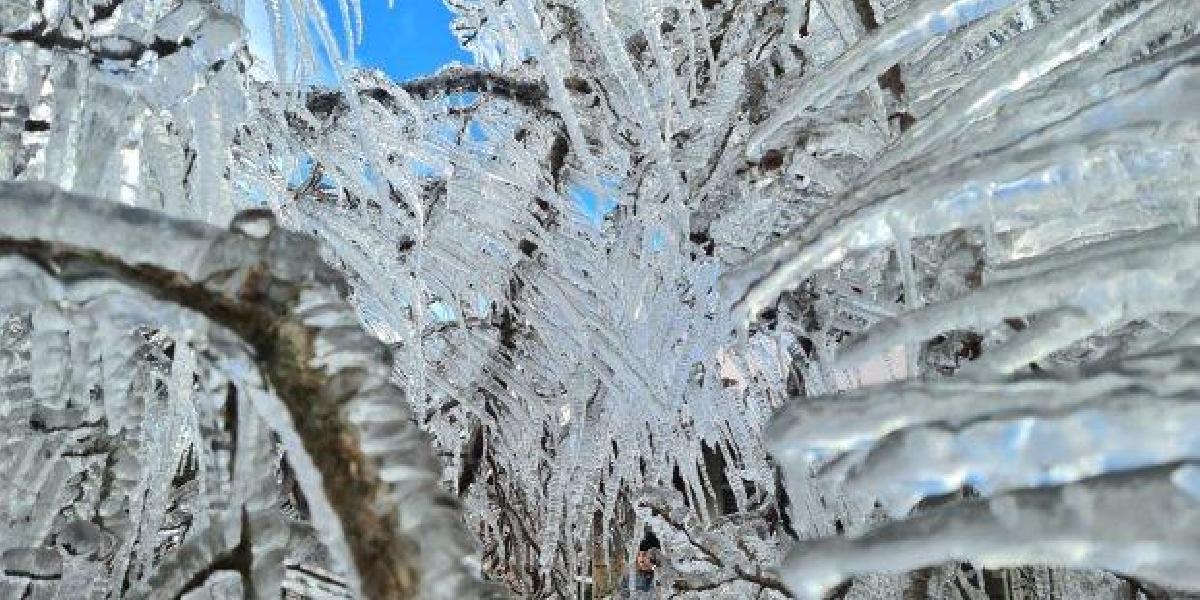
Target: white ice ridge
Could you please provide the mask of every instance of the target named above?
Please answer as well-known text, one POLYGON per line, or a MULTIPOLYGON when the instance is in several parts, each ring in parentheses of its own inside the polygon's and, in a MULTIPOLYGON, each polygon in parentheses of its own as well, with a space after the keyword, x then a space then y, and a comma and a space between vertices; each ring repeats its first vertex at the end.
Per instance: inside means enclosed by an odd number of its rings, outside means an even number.
POLYGON ((1192 432, 1200 414, 1192 395, 1200 381, 1200 348, 1188 347, 1152 352, 1060 374, 977 380, 960 378, 928 383, 909 382, 806 401, 779 412, 770 429, 774 454, 787 469, 800 472, 813 467, 858 493, 881 499, 889 513, 902 517, 923 499, 948 494, 966 486, 986 495, 1017 488, 1053 485, 1111 472, 1200 458, 1200 439, 1192 432))

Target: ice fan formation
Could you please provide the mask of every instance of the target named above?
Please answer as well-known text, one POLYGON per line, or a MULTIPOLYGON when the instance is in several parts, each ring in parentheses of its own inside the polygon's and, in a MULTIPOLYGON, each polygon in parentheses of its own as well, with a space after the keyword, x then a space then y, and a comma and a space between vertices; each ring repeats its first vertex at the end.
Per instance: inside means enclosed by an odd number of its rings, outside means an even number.
POLYGON ((352 0, 332 19, 318 0, 16 0, 0 3, 0 577, 2 598, 337 598, 602 597, 614 593, 645 530, 663 541, 662 596, 705 598, 1158 598, 1200 592, 1200 319, 1193 300, 1199 284, 1200 3, 1183 0, 451 0, 455 33, 476 62, 408 82, 353 68, 330 23, 359 39, 363 15, 352 0))

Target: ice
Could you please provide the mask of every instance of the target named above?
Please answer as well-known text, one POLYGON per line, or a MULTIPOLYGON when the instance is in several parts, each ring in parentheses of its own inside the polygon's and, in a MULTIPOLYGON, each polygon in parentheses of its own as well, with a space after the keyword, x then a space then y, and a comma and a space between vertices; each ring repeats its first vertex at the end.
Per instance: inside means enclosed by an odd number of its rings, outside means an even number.
POLYGON ((746 146, 746 155, 753 159, 761 156, 770 137, 787 122, 798 117, 811 106, 818 107, 844 90, 856 91, 894 64, 896 60, 929 38, 967 24, 1009 4, 1010 0, 926 0, 906 9, 903 17, 889 21, 839 58, 818 76, 814 77, 796 96, 790 99, 767 121, 753 132, 746 146))
MULTIPOLYGON (((332 374, 323 389, 351 409, 374 404, 388 407, 391 423, 386 456, 374 451, 379 419, 362 424, 363 446, 383 471, 404 466, 423 477, 374 484, 401 505, 382 504, 380 519, 399 536, 422 535, 409 556, 430 577, 400 585, 422 586, 427 597, 456 597, 479 584, 464 565, 470 546, 452 508, 431 486, 436 476, 426 445, 411 423, 401 393, 385 380, 391 364, 356 327, 336 288, 322 292, 317 282, 333 276, 325 267, 314 268, 315 253, 302 237, 274 228, 261 212, 239 215, 231 232, 52 190, 44 185, 6 184, 0 239, 7 244, 43 244, 57 238, 69 271, 81 279, 61 285, 16 286, 45 296, 12 297, 18 311, 22 302, 45 307, 28 314, 33 349, 26 364, 36 407, 27 427, 53 432, 30 440, 45 447, 49 464, 36 470, 31 489, 38 501, 10 505, 6 515, 28 514, 22 525, 5 537, 7 544, 32 543, 51 528, 66 483, 71 446, 84 440, 54 432, 90 431, 112 440, 110 495, 98 499, 94 537, 116 541, 109 563, 114 581, 127 581, 137 589, 187 591, 195 575, 227 553, 251 552, 254 594, 267 597, 284 582, 283 566, 306 538, 303 511, 298 522, 280 511, 287 492, 275 468, 284 463, 255 408, 270 406, 237 399, 279 389, 283 380, 263 378, 247 351, 263 342, 254 319, 269 318, 228 304, 261 293, 279 308, 295 305, 298 319, 314 314, 313 356, 301 367, 332 374), (196 418, 220 428, 216 407, 230 415, 226 479, 232 498, 196 498, 200 504, 184 510, 210 512, 199 526, 205 535, 161 538, 171 520, 178 475, 210 441, 192 425, 196 418), (214 376, 229 378, 222 391, 224 408, 209 406, 195 383, 214 376), (104 400, 105 415, 92 424, 53 413, 104 400), (70 377, 104 377, 103 393, 71 397, 70 377), (118 233, 124 227, 138 228, 137 240, 84 235, 90 227, 118 233), (138 292, 166 271, 172 275, 158 298, 138 292), (109 343, 94 347, 103 370, 91 368, 93 339, 72 339, 88 332, 109 343), (182 542, 178 564, 161 554, 182 542), (28 217, 38 206, 53 218, 28 217), (364 365, 374 365, 375 376, 361 377, 364 365), (85 328, 75 322, 99 324, 85 328)), ((347 511, 334 500, 336 517, 321 506, 330 456, 319 455, 316 474, 300 477, 322 523, 317 523, 352 591, 359 586, 355 574, 363 554, 346 548, 344 530, 333 526, 347 511)), ((3 268, 16 281, 56 283, 26 260, 8 258, 3 268)), ((49 559, 27 558, 12 548, 14 569, 43 569, 49 559)), ((291 460, 290 469, 314 468, 307 460, 291 460)), ((293 420, 267 419, 277 427, 295 427, 293 420)), ((28 470, 43 459, 40 452, 25 459, 28 470)), ((88 516, 84 505, 68 505, 67 510, 88 516)), ((290 442, 291 452, 308 453, 307 446, 290 442)), ((220 480, 208 483, 211 493, 221 489, 220 480)), ((76 538, 90 530, 72 525, 76 538)), ((92 458, 104 466, 106 452, 92 458)), ((222 457, 200 459, 200 466, 222 457)))
POLYGON ((664 543, 659 581, 680 597, 706 598, 814 596, 841 584, 844 598, 1127 595, 1137 586, 1193 589, 1196 436, 1197 246, 1197 5, 1183 0, 829 0, 776 3, 693 0, 453 0, 454 33, 476 60, 409 82, 352 66, 363 27, 359 2, 339 0, 341 38, 318 0, 50 2, 0 7, 0 500, 1 597, 478 597, 502 588, 526 597, 602 596, 618 583, 647 527, 664 543))
POLYGON ((818 597, 852 577, 873 572, 901 573, 963 559, 991 569, 1038 563, 1104 569, 1188 590, 1197 586, 1179 567, 1192 550, 1166 525, 1196 507, 1185 491, 1196 446, 1189 433, 1193 374, 1189 300, 1195 205, 1184 179, 1194 156, 1194 42, 1155 46, 1150 39, 1169 40, 1186 8, 1175 2, 1071 5, 1047 23, 1013 37, 983 62, 989 67, 961 80, 937 80, 913 127, 883 152, 835 207, 772 244, 724 279, 737 319, 750 319, 811 284, 852 274, 890 248, 906 308, 841 336, 849 341, 819 357, 822 364, 842 370, 861 369, 898 348, 937 371, 896 383, 796 400, 776 416, 769 433, 773 453, 792 480, 815 473, 834 488, 875 500, 897 521, 797 547, 783 569, 784 579, 803 597, 818 597), (964 270, 941 251, 965 235, 978 263, 964 270), (964 331, 976 336, 978 351, 960 341, 964 331), (983 498, 953 502, 963 494, 983 498))
POLYGON ((1168 206, 1175 202, 1176 185, 1189 185, 1175 179, 1191 170, 1194 118, 1190 98, 1197 76, 1187 58, 1170 56, 1154 67, 1143 65, 1144 75, 1135 69, 1113 75, 1114 94, 1046 129, 1042 135, 994 151, 986 160, 976 155, 936 168, 930 178, 919 183, 912 174, 903 182, 882 178, 880 183, 851 193, 845 208, 829 212, 816 221, 782 239, 726 279, 726 286, 740 316, 750 318, 814 271, 824 269, 854 253, 966 227, 983 227, 1001 233, 1043 219, 1061 218, 1074 211, 1105 211, 1157 182, 1168 206), (1169 115, 1180 120, 1178 127, 1148 121, 1153 115, 1169 115), (1147 82, 1150 73, 1169 73, 1162 78, 1147 82), (1120 89, 1127 81, 1137 86, 1131 90, 1120 89))
POLYGON ((798 597, 817 599, 849 575, 871 572, 899 572, 948 560, 971 560, 994 568, 1036 562, 1077 567, 1097 567, 1158 582, 1196 588, 1198 583, 1188 564, 1195 559, 1196 496, 1187 485, 1196 467, 1189 463, 1097 478, 1065 486, 1024 490, 986 500, 969 500, 952 507, 881 526, 869 534, 854 539, 834 538, 808 544, 788 559, 785 579, 798 597))

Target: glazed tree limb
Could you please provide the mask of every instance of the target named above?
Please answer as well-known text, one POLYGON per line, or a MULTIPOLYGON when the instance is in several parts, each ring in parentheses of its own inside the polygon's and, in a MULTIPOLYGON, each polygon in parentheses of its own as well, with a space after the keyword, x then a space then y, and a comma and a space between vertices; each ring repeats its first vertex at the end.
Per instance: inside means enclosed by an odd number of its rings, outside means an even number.
POLYGON ((323 494, 337 517, 365 596, 374 599, 481 596, 488 593, 469 570, 475 548, 462 525, 457 501, 437 486, 438 470, 426 439, 411 418, 404 392, 388 380, 392 365, 385 347, 360 329, 351 307, 343 301, 345 282, 321 261, 316 243, 309 237, 274 228, 269 213, 256 211, 239 215, 230 231, 63 192, 47 185, 4 183, 0 185, 0 254, 21 255, 35 262, 55 279, 104 278, 141 291, 160 301, 197 312, 240 338, 250 349, 262 376, 287 410, 305 450, 318 470, 322 489, 304 492, 323 494))

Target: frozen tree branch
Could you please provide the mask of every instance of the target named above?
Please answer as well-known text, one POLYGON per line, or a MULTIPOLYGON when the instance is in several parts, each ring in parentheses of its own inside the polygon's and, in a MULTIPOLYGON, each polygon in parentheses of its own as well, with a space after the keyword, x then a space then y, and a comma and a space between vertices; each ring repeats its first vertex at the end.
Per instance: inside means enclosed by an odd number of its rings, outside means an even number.
MULTIPOLYGON (((101 0, 97 2, 9 2, 0 12, 0 178, 42 182, 179 217, 161 232, 162 219, 42 193, 43 203, 5 202, 0 300, 18 298, 0 316, 0 432, 17 450, 0 452, 0 469, 25 478, 0 498, 0 570, 25 574, 30 597, 63 580, 59 596, 108 597, 155 586, 222 597, 278 592, 285 562, 362 576, 376 594, 444 579, 451 598, 471 594, 452 504, 435 485, 458 492, 467 526, 485 540, 484 570, 524 596, 573 596, 578 578, 623 561, 647 525, 666 539, 685 575, 674 594, 699 598, 798 595, 980 597, 985 572, 960 570, 959 557, 1130 570, 1137 581, 1198 587, 1192 573, 1162 557, 1192 558, 1196 446, 1197 294, 1197 6, 1182 0, 826 0, 818 2, 451 0, 455 29, 489 68, 458 67, 402 84, 368 70, 323 89, 296 87, 328 62, 346 74, 328 18, 311 0, 264 2, 274 62, 247 45, 245 2, 101 0), (323 267, 312 244, 281 229, 313 233, 342 280, 323 267), (805 540, 777 579, 771 572, 794 539, 805 540), (910 515, 932 493, 953 500, 910 515), (389 344, 394 358, 362 334, 358 323, 389 344), (763 440, 768 419, 784 404, 771 441, 763 440), (645 509, 657 489, 671 491, 657 510, 645 509), (364 531, 378 546, 345 546, 364 531), (412 426, 416 414, 435 451, 412 426), (1074 545, 1054 550, 1064 530, 1074 545)), ((1126 594, 1131 585, 1104 573, 1025 567, 1053 597, 1101 597, 1073 586, 1089 577, 1126 594)), ((346 1, 341 21, 353 41, 359 2, 346 1)))
POLYGON ((436 486, 436 467, 423 436, 409 417, 402 391, 387 381, 391 363, 378 343, 354 328, 354 318, 338 300, 340 279, 322 265, 310 240, 272 228, 269 215, 247 215, 235 221, 233 233, 62 193, 44 186, 2 184, 0 188, 0 252, 29 257, 57 277, 100 276, 137 288, 156 298, 198 312, 231 331, 251 347, 260 369, 288 410, 306 450, 317 467, 324 493, 338 516, 367 598, 411 598, 458 580, 459 593, 479 593, 463 562, 471 551, 459 523, 457 503, 436 486), (399 469, 407 473, 398 480, 386 474, 399 469), (155 248, 175 248, 165 254, 155 248))
MULTIPOLYGON (((483 69, 455 66, 445 68, 433 75, 399 83, 395 86, 418 100, 431 100, 456 94, 473 93, 511 102, 540 114, 553 115, 557 114, 550 105, 544 82, 522 79, 483 69)), ((337 90, 326 90, 309 94, 308 107, 317 116, 329 115, 335 108, 343 105, 342 92, 337 90)), ((395 111, 397 104, 393 92, 385 87, 367 86, 357 90, 360 95, 374 100, 395 111)), ((586 90, 586 83, 578 82, 571 87, 577 90, 586 90)))
POLYGON ((432 76, 410 80, 401 83, 400 87, 414 97, 427 101, 435 97, 467 92, 485 94, 505 99, 536 109, 544 109, 548 98, 544 83, 519 79, 482 69, 455 66, 442 69, 432 76))

